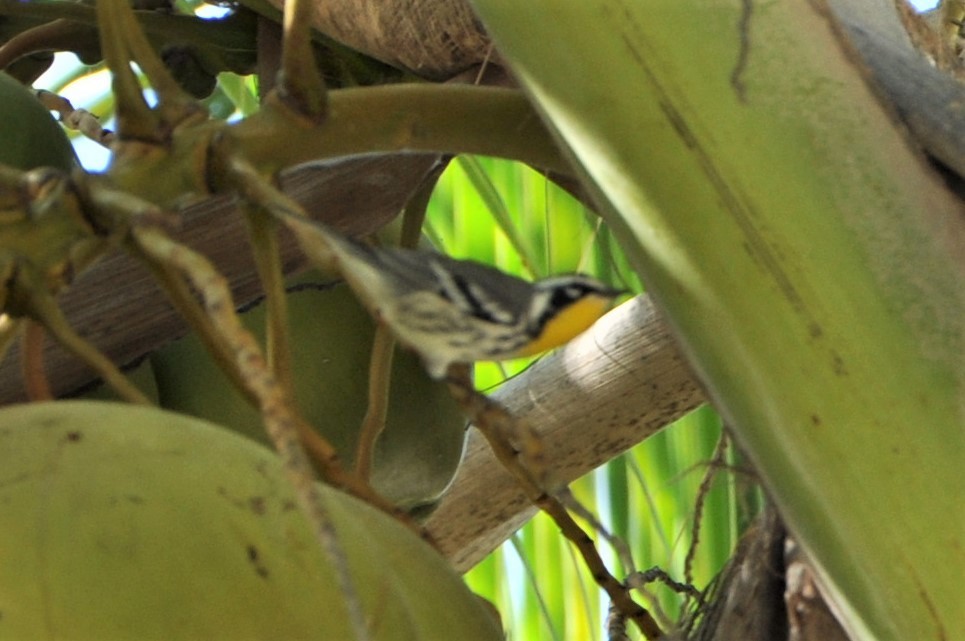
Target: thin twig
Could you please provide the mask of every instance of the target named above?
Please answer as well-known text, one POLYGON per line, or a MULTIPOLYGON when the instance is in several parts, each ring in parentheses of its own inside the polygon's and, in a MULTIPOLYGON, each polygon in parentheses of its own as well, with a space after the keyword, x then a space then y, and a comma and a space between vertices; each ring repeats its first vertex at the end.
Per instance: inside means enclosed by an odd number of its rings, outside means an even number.
POLYGON ((356 474, 366 481, 370 480, 377 440, 385 428, 388 409, 392 366, 395 349, 395 339, 386 326, 380 324, 375 327, 370 359, 368 387, 367 410, 360 428, 354 469, 356 474))
POLYGON ((567 487, 559 492, 558 498, 566 508, 587 522, 615 550, 621 562, 625 575, 635 572, 636 568, 629 545, 621 538, 611 533, 595 515, 581 503, 577 499, 567 487))
POLYGON ((28 318, 21 342, 21 365, 24 384, 28 399, 32 401, 40 401, 53 400, 54 396, 45 371, 43 355, 44 331, 43 325, 28 318))
POLYGON ((121 398, 132 403, 148 405, 154 404, 142 392, 127 379, 114 364, 93 345, 76 333, 52 297, 41 290, 35 290, 29 298, 29 313, 34 320, 44 325, 54 339, 93 369, 109 385, 116 391, 121 398))
POLYGON ((608 615, 606 621, 607 641, 631 641, 627 632, 626 625, 626 617, 612 602, 608 609, 608 615))
POLYGON ((51 43, 61 42, 75 35, 78 30, 77 24, 65 19, 55 19, 23 31, 10 38, 0 46, 0 69, 5 69, 20 58, 34 53, 47 52, 58 49, 51 43))
POLYGON ((149 141, 157 138, 160 120, 145 100, 139 81, 130 65, 129 52, 124 31, 122 12, 128 8, 126 0, 99 0, 95 5, 97 15, 101 49, 106 64, 112 73, 112 92, 115 99, 117 127, 118 133, 123 137, 141 141, 149 141))
POLYGON ((306 0, 286 0, 284 7, 283 23, 282 64, 279 82, 277 86, 278 95, 287 106, 314 125, 322 122, 326 115, 327 105, 325 85, 315 60, 310 31, 312 4, 306 0))
POLYGON ((86 137, 106 148, 110 148, 116 137, 113 131, 103 128, 98 118, 87 110, 74 107, 71 102, 61 95, 45 90, 37 90, 36 95, 41 104, 48 110, 57 112, 62 123, 69 129, 77 131, 86 137))
MULTIPOLYGON (((115 15, 113 19, 119 31, 119 35, 131 60, 137 64, 155 92, 157 99, 157 105, 153 111, 159 118, 160 128, 154 133, 162 137, 168 135, 173 128, 187 121, 202 122, 208 118, 208 111, 180 86, 157 54, 140 27, 130 3, 126 0, 98 0, 98 6, 106 4, 115 15)), ((112 71, 116 71, 112 65, 112 71)))
POLYGON ((256 267, 265 295, 266 317, 266 349, 270 368, 291 398, 295 402, 291 348, 288 327, 288 310, 284 279, 279 250, 277 234, 277 223, 270 217, 250 207, 246 207, 245 211, 249 235, 249 242, 252 247, 256 267))
POLYGON ((487 440, 496 457, 514 477, 531 502, 551 517, 560 529, 563 535, 577 548, 595 581, 608 595, 617 608, 637 625, 646 638, 652 641, 658 639, 662 634, 660 627, 648 612, 632 598, 627 587, 616 579, 606 567, 592 540, 574 520, 559 501, 544 490, 537 476, 526 468, 520 451, 512 444, 512 440, 525 441, 529 437, 518 437, 514 439, 508 435, 518 431, 519 423, 504 407, 474 389, 469 378, 468 366, 458 365, 450 368, 447 380, 453 396, 487 440))
POLYGON ((170 265, 153 260, 148 256, 142 256, 144 264, 150 269, 155 279, 165 292, 169 300, 201 342, 219 370, 225 374, 235 389, 239 390, 252 406, 257 407, 257 400, 248 388, 224 338, 213 330, 201 305, 193 295, 186 283, 170 265))
POLYGON ((636 589, 641 589, 648 584, 657 581, 666 585, 679 594, 683 594, 701 603, 702 595, 698 589, 688 582, 680 582, 676 581, 665 571, 658 567, 653 567, 649 569, 641 572, 635 572, 628 576, 627 583, 636 589))
POLYGON ((693 584, 693 565, 700 538, 700 531, 705 503, 715 477, 718 471, 723 465, 728 445, 728 441, 726 433, 722 431, 708 466, 699 486, 695 502, 693 524, 691 530, 691 541, 684 562, 684 579, 687 584, 693 584))

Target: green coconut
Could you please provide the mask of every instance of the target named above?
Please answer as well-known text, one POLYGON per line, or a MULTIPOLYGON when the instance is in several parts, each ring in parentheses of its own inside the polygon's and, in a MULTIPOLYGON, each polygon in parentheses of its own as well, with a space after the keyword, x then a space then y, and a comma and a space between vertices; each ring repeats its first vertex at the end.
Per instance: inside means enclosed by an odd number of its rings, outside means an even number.
MULTIPOLYGON (((332 570, 295 501, 275 454, 258 444, 206 422, 157 409, 90 401, 62 401, 0 408, 0 638, 67 641, 243 639, 351 640, 345 603, 332 570)), ((321 487, 363 608, 372 640, 452 639, 490 641, 503 638, 496 620, 433 550, 389 517, 333 490, 321 487)))
POLYGON ((49 166, 68 171, 75 165, 76 157, 70 142, 61 126, 40 103, 26 86, 4 72, 0 72, 0 112, 3 116, 0 120, 0 163, 25 170, 43 166, 49 166))
MULTIPOLYGON (((289 292, 288 299, 296 398, 305 417, 334 445, 345 463, 354 461, 360 426, 367 409, 369 361, 375 326, 368 313, 343 284, 321 290, 313 289, 289 292)), ((373 487, 392 501, 405 508, 429 505, 439 497, 452 480, 461 457, 465 435, 465 420, 444 384, 429 379, 416 355, 398 349, 393 364, 386 428, 377 443, 372 474, 373 487)), ((151 358, 161 406, 224 425, 268 444, 259 415, 230 384, 213 363, 197 337, 191 336, 156 351, 151 358)), ((246 326, 261 339, 265 320, 264 306, 259 306, 241 316, 246 326)))

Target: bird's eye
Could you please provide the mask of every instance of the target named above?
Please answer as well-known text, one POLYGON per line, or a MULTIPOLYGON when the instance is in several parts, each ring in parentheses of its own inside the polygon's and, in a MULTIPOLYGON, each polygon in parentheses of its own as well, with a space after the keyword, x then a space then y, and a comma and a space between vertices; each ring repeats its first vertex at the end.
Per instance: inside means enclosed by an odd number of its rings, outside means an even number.
POLYGON ((565 288, 565 292, 567 296, 571 300, 576 300, 580 298, 585 294, 587 290, 583 287, 578 285, 571 285, 565 288))
POLYGON ((571 285, 555 290, 550 301, 550 308, 555 309, 560 309, 569 305, 583 296, 585 292, 582 287, 575 285, 571 285))

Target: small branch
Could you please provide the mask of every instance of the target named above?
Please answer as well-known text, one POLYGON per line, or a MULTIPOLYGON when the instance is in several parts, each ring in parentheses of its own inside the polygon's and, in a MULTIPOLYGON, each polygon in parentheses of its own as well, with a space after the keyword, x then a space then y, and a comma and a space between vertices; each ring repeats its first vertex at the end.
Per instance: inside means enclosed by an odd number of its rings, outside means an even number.
POLYGON ((227 127, 229 133, 256 167, 270 174, 284 167, 304 162, 358 155, 404 151, 425 151, 445 153, 470 153, 515 159, 533 166, 570 175, 573 170, 523 93, 516 90, 454 85, 427 85, 406 84, 398 85, 335 90, 328 92, 328 111, 326 120, 308 135, 303 123, 292 120, 289 111, 267 105, 257 114, 227 127))
POLYGON ((395 348, 395 339, 386 326, 380 324, 376 326, 372 346, 369 369, 367 410, 361 425, 356 453, 355 473, 366 481, 370 480, 377 440, 385 427, 388 408, 392 365, 395 348))
POLYGON ((157 99, 155 111, 163 128, 157 134, 165 135, 173 128, 187 121, 202 122, 209 118, 206 109, 198 103, 177 83, 148 40, 128 1, 116 2, 112 0, 98 0, 98 4, 114 5, 110 9, 117 14, 114 18, 124 40, 132 62, 137 64, 155 92, 157 99))
POLYGON ((44 326, 28 318, 22 340, 21 359, 24 383, 29 401, 40 401, 53 400, 54 396, 50 387, 45 371, 43 358, 44 326))
POLYGON ((157 136, 160 119, 148 104, 143 95, 139 80, 131 68, 126 36, 124 35, 123 13, 130 10, 126 0, 101 0, 96 3, 97 20, 100 33, 101 50, 106 64, 112 73, 112 91, 115 100, 118 132, 121 137, 144 141, 152 141, 157 136))
POLYGON ((49 331, 54 339, 97 372, 100 377, 117 392, 121 398, 131 403, 152 405, 151 401, 121 373, 119 369, 93 345, 85 340, 74 331, 52 297, 41 289, 36 289, 29 297, 29 310, 31 318, 41 324, 49 331))
POLYGON ((77 131, 105 148, 109 148, 116 138, 114 132, 101 126, 99 119, 87 110, 75 108, 69 100, 57 94, 44 90, 38 90, 36 95, 41 104, 48 110, 57 112, 62 123, 69 129, 77 131))
POLYGON ((33 53, 51 51, 52 47, 52 41, 58 41, 77 30, 77 25, 66 20, 56 19, 26 30, 17 34, 5 42, 0 48, 0 69, 5 69, 18 59, 33 53))
POLYGON ((722 431, 708 466, 699 486, 694 509, 694 520, 691 530, 691 542, 684 561, 684 581, 689 584, 693 582, 693 564, 699 544, 704 505, 718 471, 725 466, 725 458, 729 442, 726 432, 722 431))
POLYGON ((196 335, 217 367, 224 373, 235 388, 242 392, 246 399, 253 407, 257 407, 257 400, 250 392, 238 367, 230 355, 229 347, 220 335, 212 331, 201 304, 196 300, 188 286, 170 266, 143 256, 143 261, 151 271, 157 283, 166 293, 169 301, 196 335))
POLYGON ((307 0, 289 0, 284 3, 282 55, 280 78, 276 89, 278 97, 296 113, 307 119, 312 126, 324 121, 326 113, 326 89, 315 60, 311 37, 310 20, 313 5, 307 0))
MULTIPOLYGON (((535 434, 521 434, 521 423, 502 406, 473 389, 467 366, 452 366, 449 371, 448 385, 454 397, 487 440, 495 455, 517 481, 529 500, 552 518, 563 534, 578 550, 595 581, 609 596, 611 600, 626 617, 634 621, 646 638, 652 641, 663 635, 661 629, 646 610, 632 599, 626 586, 617 580, 606 567, 592 540, 574 520, 559 501, 545 490, 542 478, 544 470, 527 467, 530 463, 512 443, 527 442, 534 438, 535 434)), ((542 447, 530 445, 530 452, 542 452, 542 447)))
POLYGON ((276 222, 264 212, 255 208, 247 207, 245 212, 249 230, 249 241, 253 251, 256 267, 266 298, 266 348, 269 366, 293 401, 295 401, 291 347, 289 334, 288 311, 284 280, 279 252, 276 222))
POLYGON ((636 566, 629 546, 626 541, 610 532, 598 518, 590 510, 580 503, 567 487, 559 493, 559 501, 571 512, 588 523, 591 527, 595 531, 612 547, 621 563, 625 574, 630 575, 636 572, 636 566))

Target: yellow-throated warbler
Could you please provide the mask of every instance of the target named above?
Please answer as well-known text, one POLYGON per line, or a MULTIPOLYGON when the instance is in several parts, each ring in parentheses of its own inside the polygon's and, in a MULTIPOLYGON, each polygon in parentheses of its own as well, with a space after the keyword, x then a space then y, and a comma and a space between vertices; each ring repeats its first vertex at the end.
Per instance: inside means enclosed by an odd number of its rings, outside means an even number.
POLYGON ((391 247, 376 247, 346 237, 322 225, 301 219, 301 230, 319 236, 332 255, 325 258, 329 262, 334 261, 345 280, 370 311, 386 324, 401 343, 418 353, 432 378, 444 378, 450 364, 507 359, 536 354, 563 344, 590 327, 610 306, 613 300, 624 292, 585 275, 573 274, 529 282, 474 261, 453 259, 437 253, 391 247))

